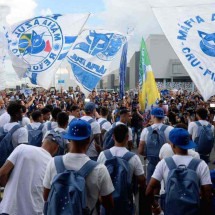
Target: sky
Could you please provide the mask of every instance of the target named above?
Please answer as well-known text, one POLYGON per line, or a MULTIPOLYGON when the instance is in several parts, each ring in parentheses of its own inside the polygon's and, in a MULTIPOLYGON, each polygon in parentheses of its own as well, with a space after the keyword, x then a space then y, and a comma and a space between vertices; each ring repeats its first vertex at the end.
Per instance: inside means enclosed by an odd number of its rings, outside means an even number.
MULTIPOLYGON (((152 11, 152 7, 161 7, 184 6, 195 4, 204 4, 215 3, 215 0, 0 0, 0 5, 6 5, 10 7, 10 13, 5 17, 4 13, 0 12, 0 19, 5 18, 8 24, 14 24, 20 21, 37 16, 44 15, 49 15, 57 13, 59 14, 80 13, 86 13, 90 12, 91 16, 86 24, 85 28, 89 28, 94 29, 99 28, 126 33, 128 29, 133 29, 133 33, 128 44, 128 63, 134 52, 140 50, 140 44, 142 37, 146 40, 150 34, 163 34, 163 33, 152 11)), ((117 68, 113 67, 111 71, 117 68)))

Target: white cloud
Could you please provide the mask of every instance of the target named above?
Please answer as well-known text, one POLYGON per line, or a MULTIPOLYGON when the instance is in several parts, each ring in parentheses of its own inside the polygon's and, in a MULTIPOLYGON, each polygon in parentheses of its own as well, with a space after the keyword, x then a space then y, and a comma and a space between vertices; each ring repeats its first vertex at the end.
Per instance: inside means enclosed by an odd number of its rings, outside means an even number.
POLYGON ((50 8, 45 8, 47 9, 42 9, 40 13, 42 16, 46 16, 54 14, 53 13, 50 8))
POLYGON ((6 16, 6 20, 9 24, 13 24, 20 21, 33 17, 35 15, 34 12, 34 11, 37 6, 35 0, 0 0, 0 6, 3 5, 9 6, 10 8, 10 13, 6 16))
MULTIPOLYGON (((151 34, 161 34, 162 31, 152 11, 151 7, 174 6, 179 6, 197 4, 195 0, 135 0, 103 0, 105 5, 106 9, 105 11, 99 14, 95 15, 100 19, 102 19, 104 23, 104 27, 108 29, 118 30, 125 33, 128 27, 134 27, 134 34, 130 41, 129 46, 129 59, 135 51, 140 49, 140 42, 142 37, 147 38, 151 34)), ((214 3, 214 0, 198 0, 198 4, 214 3)))

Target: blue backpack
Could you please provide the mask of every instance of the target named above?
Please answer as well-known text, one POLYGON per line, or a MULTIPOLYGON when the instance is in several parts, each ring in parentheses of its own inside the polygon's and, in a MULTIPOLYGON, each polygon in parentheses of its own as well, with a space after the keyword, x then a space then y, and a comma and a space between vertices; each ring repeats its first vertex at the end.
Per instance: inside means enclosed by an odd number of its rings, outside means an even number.
POLYGON ((52 129, 51 122, 48 122, 47 125, 47 131, 53 130, 52 129))
POLYGON ((57 174, 54 178, 51 186, 51 190, 49 194, 48 200, 45 205, 44 211, 44 215, 89 215, 93 212, 88 209, 86 205, 86 192, 85 179, 88 175, 98 164, 97 162, 90 160, 78 171, 66 170, 64 165, 62 156, 56 156, 54 160, 57 172, 57 174))
MULTIPOLYGON (((132 178, 130 170, 130 167, 128 162, 135 154, 131 152, 128 152, 122 157, 113 156, 110 151, 111 150, 106 150, 105 149, 104 154, 107 160, 106 159, 105 165, 107 168, 111 177, 112 181, 113 184, 115 189, 112 195, 113 195, 114 203, 114 207, 111 211, 111 215, 117 215, 121 214, 126 215, 131 215, 134 213, 133 194, 133 189, 132 178)), ((102 211, 102 215, 106 215, 104 207, 103 209, 102 207, 103 213, 102 211)))
POLYGON ((4 129, 2 128, 0 128, 0 156, 1 154, 0 159, 0 167, 2 167, 7 159, 14 149, 14 147, 12 143, 12 136, 15 131, 21 127, 19 124, 17 125, 16 125, 8 132, 4 132, 4 129))
POLYGON ((156 164, 160 161, 159 157, 159 154, 160 150, 163 145, 163 144, 167 142, 166 139, 164 132, 165 130, 168 126, 166 125, 162 125, 162 126, 160 129, 156 128, 153 129, 151 126, 147 128, 148 132, 146 144, 146 156, 149 162, 150 163, 154 165, 158 165, 156 164))
POLYGON ((198 121, 195 122, 198 127, 197 136, 194 141, 197 145, 196 150, 200 155, 206 155, 210 154, 214 144, 214 137, 213 132, 211 128, 212 127, 211 124, 206 125, 208 126, 203 125, 198 121))
POLYGON ((39 147, 41 147, 42 143, 43 135, 42 130, 44 126, 42 123, 38 128, 39 129, 33 129, 30 124, 27 125, 28 135, 28 144, 31 145, 39 147))
POLYGON ((114 146, 113 133, 114 128, 116 127, 116 123, 113 123, 113 124, 110 130, 105 133, 104 137, 103 148, 104 150, 109 149, 114 146))
POLYGON ((180 165, 177 167, 172 157, 167 157, 165 161, 169 169, 169 172, 165 189, 165 207, 164 209, 165 215, 181 215, 185 214, 194 215, 199 215, 200 207, 200 181, 197 175, 196 170, 198 166, 201 161, 200 159, 192 159, 188 166, 180 165))

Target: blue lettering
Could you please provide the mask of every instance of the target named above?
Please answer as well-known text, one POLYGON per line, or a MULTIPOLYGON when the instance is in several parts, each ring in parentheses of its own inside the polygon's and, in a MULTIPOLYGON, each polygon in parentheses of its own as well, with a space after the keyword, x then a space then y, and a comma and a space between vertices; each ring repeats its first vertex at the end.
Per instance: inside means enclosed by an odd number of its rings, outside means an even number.
POLYGON ((41 24, 46 25, 47 25, 47 20, 46 20, 41 24))
POLYGON ((54 34, 54 40, 57 41, 62 39, 60 34, 58 33, 59 34, 54 34))
POLYGON ((191 19, 184 22, 184 24, 185 24, 191 28, 194 27, 190 24, 194 21, 191 19))
POLYGON ((215 14, 212 14, 212 18, 211 21, 215 21, 215 14))
POLYGON ((21 28, 18 29, 18 30, 20 33, 25 32, 25 29, 22 25, 21 28))
POLYGON ((186 53, 184 54, 189 53, 190 53, 190 48, 186 48, 188 47, 182 49, 183 53, 186 53))
POLYGON ((27 27, 27 29, 31 28, 32 26, 33 25, 29 23, 31 22, 26 22, 25 24, 27 27))
POLYGON ((58 31, 59 28, 51 28, 50 31, 51 29, 52 33, 56 33, 54 32, 58 31))
POLYGON ((195 58, 196 57, 192 54, 187 54, 186 57, 188 61, 189 61, 195 58))
POLYGON ((53 53, 51 53, 49 57, 51 59, 55 60, 55 59, 57 55, 53 53))
POLYGON ((48 66, 52 63, 47 59, 45 61, 44 59, 44 63, 48 66))
POLYGON ((35 65, 33 67, 34 72, 35 70, 36 72, 39 68, 39 66, 35 65))
MULTIPOLYGON (((199 60, 195 58, 196 59, 192 60, 191 65, 193 67, 199 66, 198 65, 202 62, 198 61, 199 60)), ((194 55, 194 57, 195 57, 195 56, 194 55)))
POLYGON ((180 29, 178 33, 181 34, 177 36, 177 39, 181 40, 185 40, 186 41, 187 36, 187 32, 181 30, 180 29))
POLYGON ((205 22, 204 19, 203 20, 200 16, 196 16, 196 19, 198 23, 205 22))
POLYGON ((18 49, 12 49, 12 51, 15 55, 18 51, 18 49))
POLYGON ((34 24, 35 25, 39 25, 39 23, 38 19, 35 19, 34 24))

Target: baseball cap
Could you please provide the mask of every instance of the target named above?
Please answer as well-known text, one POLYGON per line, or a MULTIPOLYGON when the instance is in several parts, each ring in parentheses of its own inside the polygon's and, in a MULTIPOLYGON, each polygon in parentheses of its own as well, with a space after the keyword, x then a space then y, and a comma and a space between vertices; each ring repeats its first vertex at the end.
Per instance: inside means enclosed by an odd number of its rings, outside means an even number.
POLYGON ((169 134, 169 139, 172 144, 177 146, 178 147, 182 149, 191 149, 196 148, 196 144, 192 141, 190 140, 190 136, 187 130, 186 130, 182 128, 175 128, 171 130, 169 134))
POLYGON ((164 118, 165 116, 164 117, 164 112, 162 108, 153 108, 151 112, 151 116, 152 115, 156 117, 164 118))
POLYGON ((62 146, 63 144, 63 139, 60 133, 54 131, 50 131, 50 133, 44 138, 47 139, 48 139, 54 142, 58 145, 62 146))
POLYGON ((89 102, 85 104, 85 108, 84 108, 86 112, 93 112, 94 109, 96 109, 95 103, 91 102, 89 102))
POLYGON ((90 124, 86 121, 85 120, 77 119, 78 120, 73 120, 69 125, 69 129, 67 133, 64 136, 63 134, 63 138, 70 140, 77 140, 77 141, 86 139, 91 136, 91 128, 90 124))

